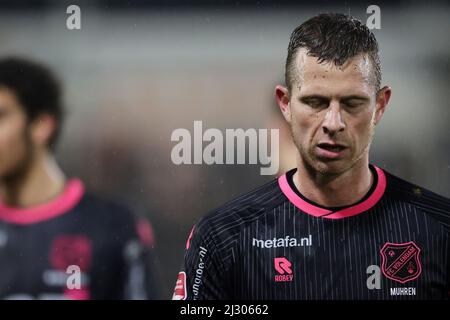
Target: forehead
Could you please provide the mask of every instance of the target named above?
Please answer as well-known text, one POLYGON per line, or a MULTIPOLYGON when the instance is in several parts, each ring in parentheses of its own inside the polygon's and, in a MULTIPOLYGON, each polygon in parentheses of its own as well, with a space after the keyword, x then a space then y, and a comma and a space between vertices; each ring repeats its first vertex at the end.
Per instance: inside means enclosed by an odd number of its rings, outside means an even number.
POLYGON ((325 62, 319 63, 317 57, 308 56, 305 49, 301 49, 296 56, 295 63, 299 81, 294 85, 301 94, 318 94, 330 96, 339 96, 359 94, 362 95, 369 95, 373 93, 374 87, 371 80, 372 67, 369 59, 364 55, 359 55, 349 59, 343 66, 337 66, 331 62, 325 62))

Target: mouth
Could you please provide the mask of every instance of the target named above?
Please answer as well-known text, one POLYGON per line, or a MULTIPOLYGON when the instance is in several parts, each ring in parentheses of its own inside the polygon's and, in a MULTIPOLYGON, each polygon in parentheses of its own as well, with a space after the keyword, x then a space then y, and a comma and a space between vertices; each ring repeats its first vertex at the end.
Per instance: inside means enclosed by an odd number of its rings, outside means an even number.
POLYGON ((344 152, 347 148, 345 145, 334 143, 319 143, 318 145, 317 143, 318 152, 319 156, 323 158, 335 159, 341 157, 344 152))

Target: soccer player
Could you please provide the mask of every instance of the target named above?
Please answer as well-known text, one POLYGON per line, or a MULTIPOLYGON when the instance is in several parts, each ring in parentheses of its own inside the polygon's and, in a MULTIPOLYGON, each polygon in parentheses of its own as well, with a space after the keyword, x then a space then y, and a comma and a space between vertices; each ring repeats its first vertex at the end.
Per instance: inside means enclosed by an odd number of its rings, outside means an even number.
POLYGON ((153 243, 151 226, 144 220, 139 220, 125 207, 87 193, 81 180, 74 178, 67 178, 56 163, 52 151, 61 128, 63 113, 60 83, 47 67, 24 59, 11 57, 0 60, 0 298, 5 299, 149 299, 157 297, 152 266, 152 249, 153 243))
POLYGON ((202 218, 193 228, 187 242, 183 268, 178 277, 173 299, 443 299, 448 299, 450 284, 450 200, 430 191, 401 179, 369 163, 369 149, 376 125, 380 122, 391 95, 391 87, 381 87, 381 70, 376 39, 367 27, 352 17, 340 14, 321 14, 308 20, 294 30, 289 43, 285 74, 286 87, 278 85, 275 90, 276 100, 290 128, 298 153, 296 167, 273 181, 220 207, 202 218))

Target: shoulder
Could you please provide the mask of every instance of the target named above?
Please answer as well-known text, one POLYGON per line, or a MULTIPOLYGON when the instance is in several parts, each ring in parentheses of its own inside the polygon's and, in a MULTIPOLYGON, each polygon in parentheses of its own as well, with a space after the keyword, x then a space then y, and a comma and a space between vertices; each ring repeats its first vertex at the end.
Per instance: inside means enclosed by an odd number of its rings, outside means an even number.
POLYGON ((194 228, 199 233, 204 237, 211 237, 224 239, 228 239, 238 234, 244 228, 248 225, 264 216, 267 211, 281 204, 286 200, 278 185, 278 178, 273 180, 247 193, 240 196, 211 211, 201 218, 194 228))
POLYGON ((416 184, 407 181, 385 171, 387 179, 387 193, 392 198, 409 204, 428 215, 450 229, 450 199, 429 190, 416 184))
MULTIPOLYGON (((94 229, 97 235, 103 234, 104 236, 119 240, 133 239, 138 237, 141 238, 141 233, 145 234, 145 239, 153 239, 153 230, 150 224, 146 219, 138 217, 130 207, 124 203, 116 200, 104 197, 91 193, 85 193, 79 204, 76 208, 77 214, 74 218, 81 220, 84 226, 90 226, 89 229, 94 229)), ((149 243, 154 241, 147 240, 149 243)))
POLYGON ((78 209, 85 212, 89 214, 90 217, 96 217, 112 221, 119 220, 119 221, 132 220, 133 216, 132 210, 128 206, 121 202, 116 200, 104 197, 91 193, 85 193, 79 204, 78 209))

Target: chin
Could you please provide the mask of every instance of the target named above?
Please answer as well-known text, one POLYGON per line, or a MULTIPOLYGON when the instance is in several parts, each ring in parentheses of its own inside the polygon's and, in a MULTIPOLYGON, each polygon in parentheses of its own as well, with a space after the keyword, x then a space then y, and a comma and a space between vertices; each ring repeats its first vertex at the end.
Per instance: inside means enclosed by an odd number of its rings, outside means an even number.
POLYGON ((347 171, 352 167, 350 163, 348 161, 342 160, 327 161, 319 160, 315 160, 312 166, 316 171, 324 175, 336 175, 341 174, 347 171))

